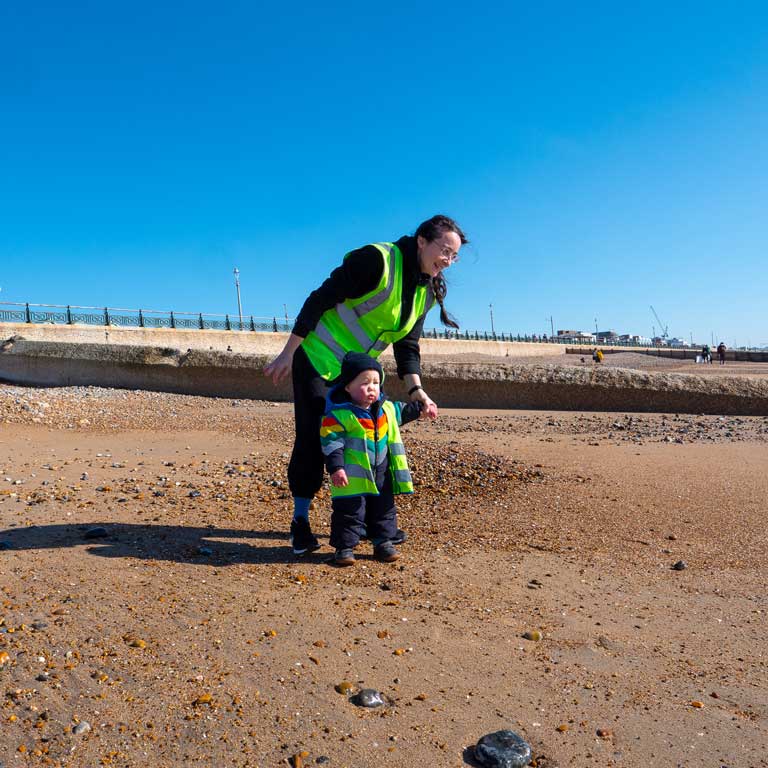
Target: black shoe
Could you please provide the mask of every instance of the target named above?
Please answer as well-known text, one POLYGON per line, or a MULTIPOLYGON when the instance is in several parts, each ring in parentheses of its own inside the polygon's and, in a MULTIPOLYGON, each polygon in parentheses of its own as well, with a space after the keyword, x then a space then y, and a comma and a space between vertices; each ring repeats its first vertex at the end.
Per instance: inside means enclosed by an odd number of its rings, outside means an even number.
POLYGON ((394 562, 401 556, 391 541, 385 541, 374 547, 374 559, 384 562, 394 562))
POLYGON ((336 549, 333 561, 337 566, 350 566, 355 564, 355 558, 353 549, 349 548, 336 549))
POLYGON ((291 521, 291 543, 294 555, 300 556, 305 554, 309 551, 314 551, 320 548, 321 545, 316 537, 312 533, 310 525, 308 520, 300 519, 291 521))
MULTIPOLYGON (((398 545, 404 543, 408 539, 408 535, 405 531, 401 529, 397 529, 396 533, 391 540, 393 544, 398 545)), ((367 532, 364 532, 362 536, 361 535, 361 540, 368 540, 367 532)))

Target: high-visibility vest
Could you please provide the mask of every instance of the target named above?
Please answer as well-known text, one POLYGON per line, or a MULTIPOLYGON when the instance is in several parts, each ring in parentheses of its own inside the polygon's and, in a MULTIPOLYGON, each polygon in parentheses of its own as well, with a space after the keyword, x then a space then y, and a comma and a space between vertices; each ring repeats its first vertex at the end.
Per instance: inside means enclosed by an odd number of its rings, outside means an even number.
POLYGON ((381 253, 383 264, 382 276, 378 284, 373 290, 359 298, 348 299, 323 313, 316 327, 303 339, 302 346, 316 371, 327 380, 335 379, 340 373, 343 356, 350 351, 362 352, 376 358, 391 344, 407 335, 417 321, 434 303, 434 295, 430 285, 417 285, 408 317, 401 317, 403 274, 403 255, 399 247, 393 243, 377 243, 373 246, 381 253))
MULTIPOLYGON (((372 467, 368 453, 365 429, 352 411, 347 408, 331 409, 331 415, 344 427, 344 468, 349 482, 348 486, 338 487, 331 484, 331 497, 367 495, 380 495, 375 482, 375 467, 372 467)), ((392 481, 393 494, 413 493, 413 485, 399 429, 394 405, 388 401, 383 401, 382 408, 387 417, 388 467, 392 481)))

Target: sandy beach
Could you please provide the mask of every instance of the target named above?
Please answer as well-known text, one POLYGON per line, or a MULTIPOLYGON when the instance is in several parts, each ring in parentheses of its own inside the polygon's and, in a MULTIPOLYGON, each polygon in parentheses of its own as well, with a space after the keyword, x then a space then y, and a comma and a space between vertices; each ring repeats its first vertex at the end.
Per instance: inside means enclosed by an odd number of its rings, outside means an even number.
POLYGON ((397 564, 376 563, 363 543, 355 568, 339 569, 328 563, 328 491, 315 501, 312 523, 326 546, 305 560, 293 557, 286 537, 291 505, 285 479, 292 424, 290 404, 85 388, 32 389, 0 385, 0 680, 2 686, 1 765, 114 766, 475 766, 471 747, 483 734, 509 727, 529 741, 539 768, 555 766, 767 766, 768 675, 765 652, 768 418, 695 415, 443 410, 438 422, 410 424, 403 432, 416 482, 416 494, 400 503, 400 524, 410 535, 397 564), (362 687, 379 690, 389 704, 376 710, 356 707, 347 696, 362 687))

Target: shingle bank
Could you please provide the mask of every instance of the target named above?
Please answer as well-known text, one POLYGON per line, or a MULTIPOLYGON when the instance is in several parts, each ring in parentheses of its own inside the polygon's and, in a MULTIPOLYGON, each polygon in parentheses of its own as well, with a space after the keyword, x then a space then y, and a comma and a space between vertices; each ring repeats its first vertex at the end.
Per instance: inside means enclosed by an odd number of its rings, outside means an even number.
MULTIPOLYGON (((512 357, 486 363, 460 364, 446 355, 443 362, 433 359, 424 363, 424 378, 431 396, 443 407, 659 412, 768 416, 768 381, 739 377, 704 377, 686 374, 640 372, 621 368, 585 368, 548 363, 558 358, 542 357, 543 364, 515 364, 512 357)), ((0 344, 0 381, 33 386, 94 386, 161 391, 209 396, 287 401, 291 399, 290 383, 275 387, 261 372, 274 355, 206 349, 180 349, 168 346, 80 343, 31 340, 15 335, 0 344)), ((385 389, 391 396, 403 398, 405 394, 388 358, 383 363, 388 376, 385 389)))

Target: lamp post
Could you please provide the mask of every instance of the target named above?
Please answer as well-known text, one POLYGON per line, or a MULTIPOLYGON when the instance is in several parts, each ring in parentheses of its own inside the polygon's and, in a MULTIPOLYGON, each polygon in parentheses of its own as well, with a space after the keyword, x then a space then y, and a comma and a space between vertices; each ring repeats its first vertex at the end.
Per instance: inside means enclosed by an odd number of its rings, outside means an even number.
POLYGON ((237 267, 235 267, 233 273, 234 271, 236 289, 237 295, 238 311, 239 319, 239 326, 240 330, 243 330, 243 325, 242 310, 240 288, 239 275, 239 271, 237 267))
POLYGON ((491 329, 492 335, 495 339, 495 333, 493 315, 492 302, 490 305, 489 303, 490 315, 491 329))

